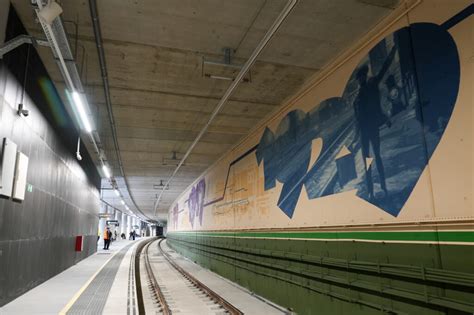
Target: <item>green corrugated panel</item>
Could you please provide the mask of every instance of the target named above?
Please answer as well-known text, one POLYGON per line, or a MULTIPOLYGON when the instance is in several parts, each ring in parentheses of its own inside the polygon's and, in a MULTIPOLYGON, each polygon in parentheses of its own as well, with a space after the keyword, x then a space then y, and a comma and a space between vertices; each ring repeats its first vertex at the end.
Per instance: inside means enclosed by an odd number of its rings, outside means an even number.
MULTIPOLYGON (((361 240, 415 242, 449 242, 474 243, 474 231, 389 231, 378 232, 368 231, 363 231, 359 232, 234 232, 198 232, 201 236, 218 237, 256 238, 300 239, 343 240, 361 240)), ((191 232, 171 232, 170 235, 175 234, 187 234, 191 232)))
MULTIPOLYGON (((319 314, 369 314, 379 307, 399 313, 414 314, 443 314, 449 308, 469 310, 474 299, 470 285, 473 278, 472 269, 461 267, 472 263, 473 246, 406 243, 371 243, 344 241, 315 242, 296 238, 281 237, 273 239, 268 238, 268 234, 287 235, 289 233, 205 233, 213 236, 217 234, 228 237, 225 241, 221 238, 204 236, 198 240, 189 233, 170 233, 171 242, 178 246, 184 255, 203 258, 196 260, 207 268, 212 263, 215 271, 264 296, 282 305, 293 308, 300 314, 312 314, 316 308, 319 314), (296 275, 299 271, 326 272, 335 280, 342 281, 340 285, 330 284, 296 275), (344 281, 360 283, 386 290, 387 297, 382 297, 373 293, 350 289, 350 286, 342 285, 344 281), (433 281, 424 281, 421 270, 425 268, 427 276, 436 278, 438 273, 444 279, 452 279, 452 283, 456 283, 457 279, 466 286, 451 285, 448 290, 444 285, 436 287, 433 281), (371 272, 367 274, 352 268, 359 262, 369 263, 369 269, 380 264, 383 273, 371 272), (305 260, 312 256, 324 256, 329 265, 322 268, 305 260), (427 302, 409 302, 411 298, 418 298, 424 291, 427 295, 427 302), (406 269, 412 277, 414 270, 419 270, 418 279, 411 280, 403 275, 406 269), (405 300, 393 299, 399 294, 404 297, 403 290, 407 291, 405 300), (282 266, 285 271, 271 270, 276 266, 282 266), (246 235, 246 238, 232 238, 231 235, 246 235), (446 310, 436 308, 435 304, 445 305, 446 310), (247 238, 251 234, 260 236, 256 238, 247 238), (439 253, 449 253, 449 257, 444 257, 439 253), (465 301, 466 306, 461 306, 460 301, 465 301), (398 290, 387 290, 392 287, 399 288, 398 290), (255 265, 263 263, 266 267, 255 265), (173 242, 174 238, 181 241, 173 242), (311 302, 318 301, 317 305, 311 302)), ((382 237, 400 240, 414 240, 418 241, 431 240, 438 235, 444 235, 438 240, 456 242, 472 239, 472 232, 467 231, 463 234, 452 232, 417 231, 415 232, 352 232, 326 233, 339 236, 343 235, 360 236, 366 233, 374 237, 382 237)), ((299 232, 290 234, 298 237, 302 235, 307 236, 309 232, 299 232)))

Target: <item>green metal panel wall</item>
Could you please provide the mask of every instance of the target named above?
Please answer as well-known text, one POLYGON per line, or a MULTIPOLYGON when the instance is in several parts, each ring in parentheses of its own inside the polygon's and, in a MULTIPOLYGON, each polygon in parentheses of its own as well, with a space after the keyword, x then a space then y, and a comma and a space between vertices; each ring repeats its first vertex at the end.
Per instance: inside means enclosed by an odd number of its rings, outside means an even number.
POLYGON ((379 314, 383 312, 395 314, 462 314, 474 312, 474 276, 465 261, 473 261, 474 251, 472 246, 427 244, 342 241, 330 241, 291 239, 277 239, 244 237, 240 232, 238 237, 197 233, 168 233, 169 243, 176 251, 205 267, 279 304, 292 309, 299 314, 379 314))

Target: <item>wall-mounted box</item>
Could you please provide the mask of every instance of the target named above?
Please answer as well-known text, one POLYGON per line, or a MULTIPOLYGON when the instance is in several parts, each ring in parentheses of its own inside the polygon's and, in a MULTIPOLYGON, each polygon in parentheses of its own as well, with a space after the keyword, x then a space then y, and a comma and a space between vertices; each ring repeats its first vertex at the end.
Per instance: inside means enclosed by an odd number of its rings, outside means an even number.
POLYGON ((13 199, 23 201, 25 196, 26 184, 28 165, 29 159, 24 153, 18 152, 17 154, 15 172, 13 187, 13 199))
POLYGON ((76 236, 75 245, 75 251, 78 252, 82 252, 83 250, 83 237, 81 234, 80 236, 76 236))
POLYGON ((7 138, 4 138, 0 154, 0 195, 8 197, 12 197, 14 175, 15 173, 15 167, 17 155, 17 145, 7 138))

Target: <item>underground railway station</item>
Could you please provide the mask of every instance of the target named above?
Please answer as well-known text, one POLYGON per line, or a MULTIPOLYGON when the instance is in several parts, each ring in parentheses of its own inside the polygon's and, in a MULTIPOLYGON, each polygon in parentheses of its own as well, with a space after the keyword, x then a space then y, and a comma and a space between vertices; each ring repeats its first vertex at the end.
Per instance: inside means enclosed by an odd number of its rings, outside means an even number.
POLYGON ((211 315, 234 314, 369 315, 373 314, 474 315, 474 3, 469 0, 0 0, 0 314, 146 314, 211 315))

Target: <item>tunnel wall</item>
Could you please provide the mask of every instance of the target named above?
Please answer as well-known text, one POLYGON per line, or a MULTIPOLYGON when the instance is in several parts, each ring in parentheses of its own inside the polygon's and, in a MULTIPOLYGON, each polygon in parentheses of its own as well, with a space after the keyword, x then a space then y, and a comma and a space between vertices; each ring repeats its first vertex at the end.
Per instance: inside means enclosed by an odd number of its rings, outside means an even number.
POLYGON ((209 169, 178 198, 169 210, 167 239, 174 249, 200 264, 299 314, 369 314, 382 312, 412 314, 461 314, 474 312, 472 288, 474 284, 473 185, 473 64, 474 52, 473 31, 474 27, 473 6, 470 1, 409 1, 398 8, 363 39, 333 62, 274 114, 209 169))
MULTIPOLYGON (((27 176, 27 189, 24 202, 15 201, 10 198, 0 197, 0 307, 34 287, 90 255, 96 251, 99 202, 99 190, 100 178, 88 153, 82 150, 83 159, 80 164, 75 158, 75 147, 78 135, 68 114, 34 47, 23 45, 4 56, 0 61, 0 139, 7 138, 18 145, 18 150, 29 157, 29 164, 27 176), (20 103, 28 49, 29 57, 24 104, 29 111, 29 117, 20 117, 17 113, 17 108, 20 103), (75 238, 78 234, 84 236, 83 252, 75 252, 75 238)), ((11 8, 6 31, 6 41, 26 32, 15 12, 11 8)), ((50 298, 54 298, 53 291, 50 298)))

